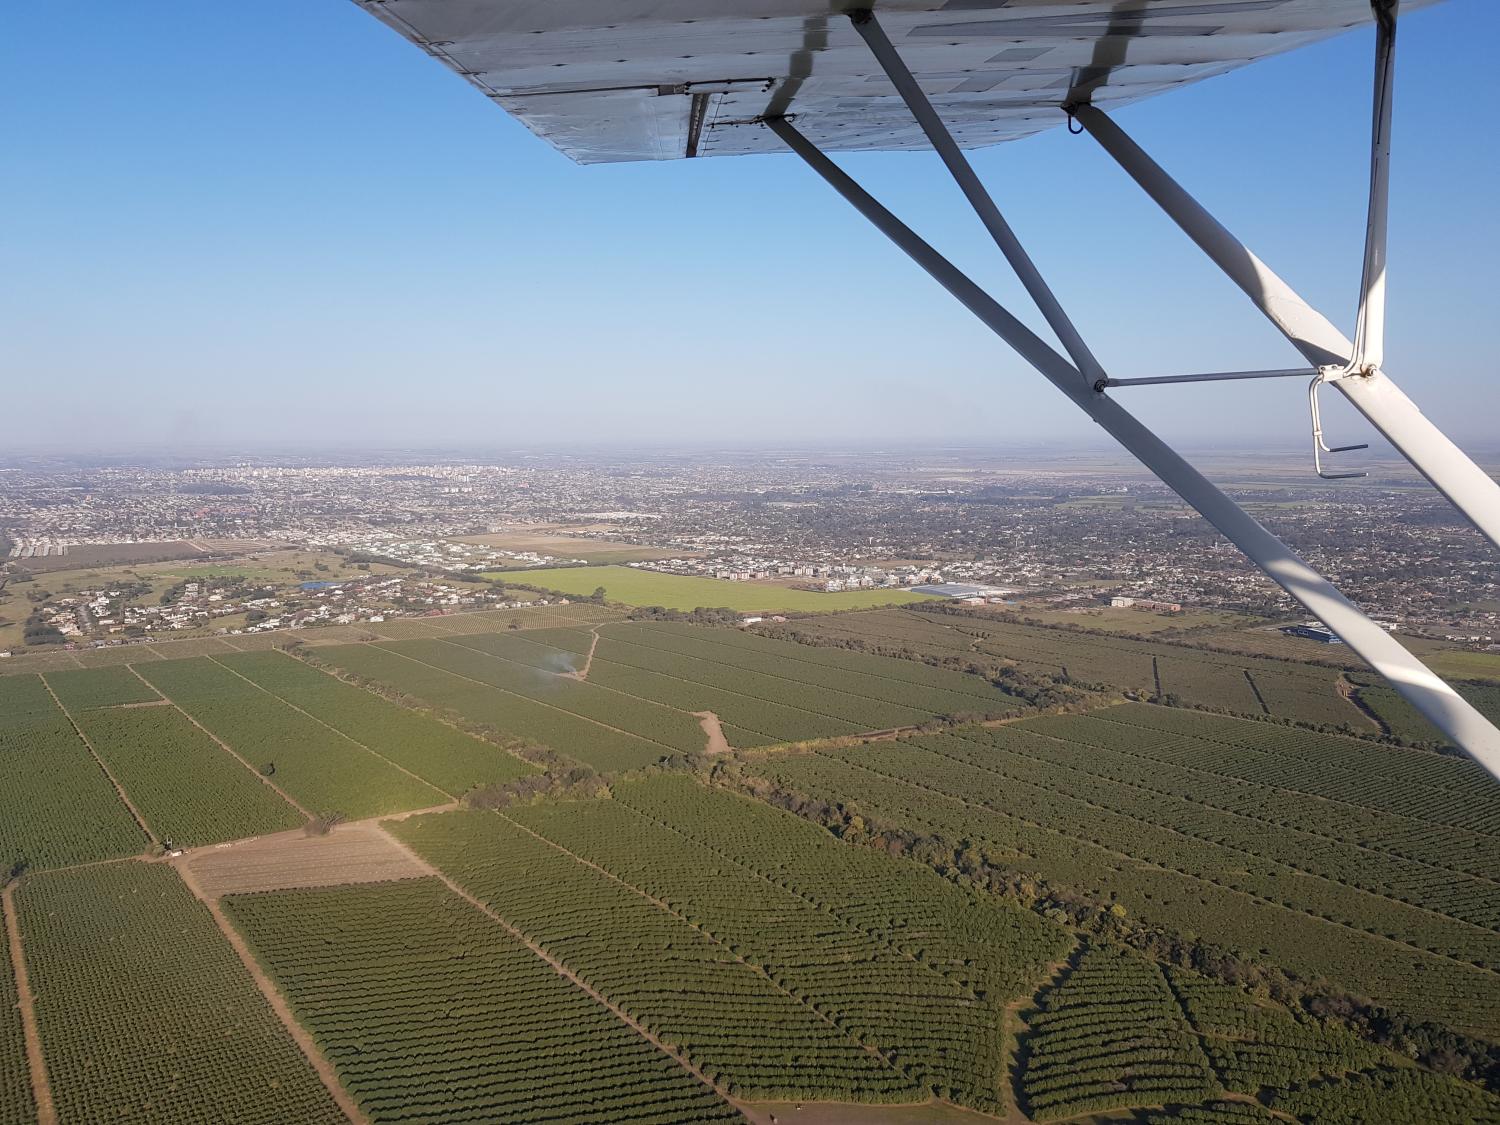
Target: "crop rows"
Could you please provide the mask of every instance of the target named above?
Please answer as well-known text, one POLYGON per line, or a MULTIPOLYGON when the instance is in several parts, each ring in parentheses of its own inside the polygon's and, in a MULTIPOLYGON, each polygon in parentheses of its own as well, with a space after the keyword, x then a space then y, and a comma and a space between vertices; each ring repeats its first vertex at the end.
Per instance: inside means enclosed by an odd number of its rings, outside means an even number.
POLYGON ((393 827, 402 839, 667 1044, 682 1048, 700 1069, 733 1095, 757 1099, 916 1101, 922 1096, 910 1080, 731 952, 671 912, 500 817, 480 811, 413 818, 393 827))
POLYGON ((1063 955, 1072 942, 1062 930, 1006 903, 957 887, 917 863, 898 861, 865 848, 848 846, 800 818, 721 790, 710 789, 682 777, 672 775, 614 786, 615 800, 766 876, 868 933, 941 970, 982 998, 1009 998, 1032 992, 1046 965, 1063 955))
POLYGON ((809 718, 826 717, 845 722, 856 730, 871 730, 916 725, 934 716, 935 712, 864 696, 858 696, 794 678, 786 678, 645 644, 622 641, 612 633, 602 637, 597 655, 599 659, 664 676, 693 685, 746 696, 754 700, 771 701, 808 714, 809 718))
POLYGON ((735 1120, 728 1104, 472 906, 447 891, 437 880, 425 879, 336 889, 286 891, 228 897, 224 907, 275 978, 364 1111, 374 1122, 446 1120, 662 1125, 735 1120))
MULTIPOLYGON (((1414 743, 1448 743, 1446 737, 1383 681, 1365 680, 1358 689, 1357 696, 1360 702, 1374 713, 1384 726, 1395 736, 1414 743)), ((1491 683, 1461 682, 1454 685, 1460 694, 1494 722, 1500 722, 1500 685, 1491 683)))
POLYGON ((1032 1117, 1040 1121, 1130 1106, 1202 1102, 1218 1092, 1218 1083, 1159 966, 1127 949, 1114 946, 1087 947, 1066 979, 1043 997, 1040 1012, 1030 1017, 1022 1084, 1032 1117))
POLYGON ((70 651, 43 651, 28 653, 22 653, 0 661, 0 677, 52 672, 52 671, 77 669, 81 666, 70 651))
MULTIPOLYGON (((1234 765, 1223 771, 1241 780, 1301 791, 1325 799, 1365 805, 1370 808, 1500 837, 1500 795, 1494 794, 1480 766, 1468 760, 1230 719, 1207 716, 1185 715, 1189 725, 1182 732, 1210 741, 1221 741, 1240 750, 1228 756, 1234 765)), ((1138 705, 1110 709, 1098 714, 1107 719, 1139 726, 1142 719, 1154 725, 1171 711, 1138 705)))
POLYGON ((51 672, 44 677, 62 705, 75 714, 88 709, 156 701, 161 697, 127 667, 116 666, 107 668, 51 672))
POLYGON ((557 651, 577 657, 586 656, 594 641, 594 635, 584 628, 544 628, 504 633, 486 632, 455 634, 446 638, 456 643, 548 670, 575 670, 584 662, 557 657, 557 651))
POLYGON ((1288 660, 1197 650, 1178 645, 1017 624, 975 617, 926 615, 904 610, 876 610, 794 623, 788 629, 806 637, 852 638, 887 647, 908 649, 914 657, 929 653, 947 656, 985 655, 1010 660, 1033 672, 1065 676, 1077 683, 1170 696, 1190 705, 1224 707, 1248 714, 1269 714, 1311 722, 1369 726, 1358 711, 1335 692, 1336 670, 1288 660))
POLYGON ((55 704, 39 675, 0 676, 0 871, 19 865, 38 868, 68 865, 139 852, 148 841, 67 718, 55 704))
POLYGON ((590 671, 590 681, 625 692, 657 700, 685 711, 713 711, 726 725, 726 735, 733 745, 742 747, 854 734, 860 731, 860 725, 751 696, 713 688, 611 661, 607 658, 608 646, 602 641, 590 671))
POLYGON ((704 748, 704 735, 694 717, 649 701, 628 696, 558 673, 568 670, 572 662, 553 671, 544 671, 449 641, 421 640, 391 643, 386 646, 401 655, 457 675, 476 680, 515 695, 543 702, 550 706, 662 745, 662 752, 697 753, 704 748))
POLYGON ((153 645, 134 644, 83 650, 73 653, 78 663, 87 669, 99 669, 112 668, 135 663, 154 662, 162 658, 153 645))
POLYGON ((91 710, 78 715, 79 725, 157 838, 185 848, 294 828, 305 822, 299 812, 209 738, 174 707, 140 707, 91 710))
POLYGON ((1298 1016, 1284 1008, 1259 1002, 1238 989, 1206 979, 1188 971, 1173 968, 1166 970, 1176 995, 1201 1039, 1226 1089, 1254 1095, 1264 1087, 1283 1087, 1329 1075, 1339 1075, 1375 1066, 1388 1057, 1385 1052, 1338 1025, 1298 1016))
POLYGON ((11 961, 9 943, 4 927, 0 924, 0 1125, 27 1125, 35 1120, 35 1108, 31 1088, 16 982, 11 961))
POLYGON ((240 677, 211 658, 192 658, 143 666, 138 670, 160 691, 305 808, 313 812, 338 811, 354 819, 443 803, 444 795, 240 677))
MULTIPOLYGON (((1292 898, 1305 908, 1365 928, 1376 927, 1465 960, 1500 962, 1500 883, 1405 859, 1321 835, 1316 809, 1282 808, 1278 817, 1272 796, 1262 800, 1267 816, 1262 820, 1219 807, 1218 787, 1186 771, 1160 766, 1153 768, 1105 746, 1072 743, 1057 737, 1041 737, 1022 725, 990 731, 970 731, 960 738, 923 741, 919 745, 960 763, 954 783, 964 786, 968 765, 1029 786, 1037 785, 1061 801, 1060 818, 1084 818, 1081 802, 1131 819, 1110 841, 1123 850, 1160 860, 1162 856, 1136 846, 1165 848, 1172 864, 1268 897, 1284 894, 1279 888, 1296 873, 1320 876, 1326 883, 1301 879, 1292 898), (1459 925, 1430 917, 1441 913, 1459 925)), ((1363 819, 1372 834, 1379 833, 1384 817, 1366 812, 1363 819)), ((935 788, 963 796, 946 781, 931 781, 935 788)), ((1107 838, 1101 827, 1112 822, 1101 812, 1099 842, 1107 838)), ((1033 810, 1045 822, 1040 803, 1033 810)))
MULTIPOLYGON (((746 666, 783 675, 805 676, 811 682, 836 684, 851 674, 856 682, 879 680, 922 686, 960 696, 974 696, 988 705, 1008 702, 1010 697, 981 677, 912 661, 845 649, 818 648, 766 637, 747 629, 710 628, 677 622, 613 624, 605 632, 624 637, 627 630, 648 636, 656 643, 686 651, 680 641, 696 646, 711 645, 734 654, 715 658, 749 662, 746 666), (823 680, 824 674, 838 679, 823 680)), ((971 701, 965 709, 978 709, 971 701)), ((876 695, 889 691, 883 686, 876 695)), ((835 621, 841 618, 819 619, 835 621)))
MULTIPOLYGON (((962 737, 934 736, 900 744, 870 744, 853 760, 881 773, 1069 833, 1132 858, 1171 869, 1363 931, 1387 935, 1445 956, 1500 967, 1500 934, 1325 879, 1295 877, 1297 868, 1260 858, 1255 846, 1274 832, 1268 827, 1233 823, 1234 817, 1173 797, 1157 797, 1143 789, 1120 784, 990 745, 975 747, 962 737), (974 766, 969 759, 977 757, 987 764, 974 766)), ((1476 891, 1475 911, 1486 908, 1476 891)))
POLYGON ((50 1083, 60 1122, 88 1124, 129 1119, 160 1122, 236 1121, 242 1125, 335 1122, 345 1119, 202 906, 167 866, 130 863, 34 876, 18 893, 20 920, 50 1083))
POLYGON ((1017 710, 1017 701, 979 677, 868 654, 844 652, 836 662, 804 660, 804 656, 818 650, 735 631, 679 625, 621 623, 601 628, 600 636, 619 643, 616 660, 636 664, 630 653, 669 653, 711 671, 695 678, 711 684, 727 673, 748 676, 735 690, 795 702, 797 693, 821 710, 862 724, 867 729, 881 729, 941 714, 968 713, 1002 714, 1017 710), (887 721, 877 721, 877 713, 869 710, 872 703, 888 702, 907 711, 907 718, 893 712, 887 721), (762 693, 749 685, 764 682, 770 690, 762 693))
POLYGON ((282 700, 308 712, 341 733, 447 793, 458 796, 477 786, 505 782, 535 772, 535 768, 505 751, 436 720, 401 707, 280 653, 253 653, 216 658, 219 662, 282 700))
POLYGON ((493 610, 420 618, 403 618, 361 626, 371 632, 389 639, 417 639, 496 630, 552 629, 573 624, 586 626, 595 623, 618 619, 624 615, 619 610, 583 603, 508 610, 493 610))
MULTIPOLYGON (((1261 724, 1240 723, 1246 734, 1214 733, 1214 740, 1116 721, 1115 714, 1128 708, 1116 708, 1083 716, 1048 717, 1026 724, 1028 730, 1054 739, 1106 750, 1100 761, 1134 761, 1165 785, 1210 787, 1215 793, 1201 797, 1207 803, 1277 824, 1309 829, 1433 867, 1489 878, 1494 870, 1494 842, 1491 836, 1357 803, 1355 789, 1372 790, 1377 796, 1417 784, 1441 790, 1430 782, 1382 777, 1374 756, 1364 776, 1345 770, 1337 761, 1338 739, 1303 738, 1304 732, 1288 732, 1290 745, 1268 752, 1221 740, 1226 737, 1250 738, 1261 724), (1293 788, 1312 762, 1316 787, 1325 788, 1328 781, 1341 781, 1344 797, 1326 796, 1293 788)), ((1469 802, 1474 798, 1450 792, 1450 800, 1469 802)))
MULTIPOLYGON (((1324 977, 1396 1009, 1484 1036, 1499 1032, 1500 989, 1493 974, 1369 935, 1171 868, 1136 859, 1092 840, 1097 814, 1091 807, 1083 819, 1049 828, 1038 822, 1024 800, 1009 813, 973 798, 937 792, 921 769, 906 779, 875 770, 863 749, 784 757, 765 763, 762 771, 810 797, 848 804, 868 816, 952 841, 980 845, 1017 870, 1032 873, 1056 885, 1113 897, 1143 920, 1268 959, 1306 977, 1324 977)), ((910 749, 906 752, 923 765, 942 760, 910 749)), ((1004 799, 1010 786, 1002 781, 988 790, 1004 799)))
POLYGON ((1277 1116, 1258 1104, 1242 1102, 1217 1101, 1199 1106, 1191 1106, 1160 1113, 1147 1114, 1144 1125, 1282 1125, 1286 1119, 1277 1116))
POLYGON ((966 985, 796 891, 667 827, 652 822, 611 800, 570 806, 540 806, 514 810, 507 815, 660 900, 765 971, 786 990, 803 997, 860 1040, 890 1053, 911 1077, 941 1096, 976 1106, 998 1107, 1001 1096, 1001 998, 982 1001, 966 985))
POLYGON ((1274 1094, 1270 1104, 1274 1109, 1320 1125, 1367 1125, 1374 1122, 1417 1123, 1424 1125, 1496 1125, 1500 1120, 1500 1100, 1472 1085, 1445 1076, 1411 1068, 1375 1070, 1341 1079, 1314 1083, 1274 1094))
POLYGON ((320 648, 315 656, 347 671, 419 699, 435 708, 450 710, 467 720, 546 745, 559 753, 606 772, 637 768, 657 762, 671 752, 668 748, 521 695, 505 691, 402 656, 389 649, 371 644, 320 648))
MULTIPOLYGON (((1500 886, 1494 881, 1496 844, 1490 837, 1377 810, 1231 778, 1215 771, 1215 764, 1227 752, 1220 746, 1165 734, 1157 745, 1123 749, 1112 725, 1089 717, 1070 717, 1060 722, 1044 721, 966 737, 975 742, 1002 747, 1125 784, 1151 794, 1175 797, 1199 807, 1170 821, 1176 827, 1221 824, 1236 830, 1220 838, 1252 844, 1257 854, 1493 929, 1500 927, 1500 886)), ((990 758, 974 750, 975 764, 987 764, 990 758)))

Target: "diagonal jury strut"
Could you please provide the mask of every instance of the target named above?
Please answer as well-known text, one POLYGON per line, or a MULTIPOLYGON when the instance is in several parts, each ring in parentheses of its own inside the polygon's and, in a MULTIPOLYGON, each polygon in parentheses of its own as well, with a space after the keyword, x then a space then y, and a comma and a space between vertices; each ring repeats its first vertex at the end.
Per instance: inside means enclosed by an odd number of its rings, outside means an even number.
POLYGON ((849 13, 850 19, 893 84, 936 151, 1077 368, 1091 386, 1107 376, 979 178, 871 10, 863 9, 849 13))
POLYGON ((764 123, 835 190, 986 325, 1236 545, 1269 576, 1336 633, 1429 720, 1496 777, 1500 779, 1500 731, 1291 550, 1234 503, 1143 424, 1107 395, 1097 392, 1081 372, 859 186, 784 117, 772 117, 764 123))

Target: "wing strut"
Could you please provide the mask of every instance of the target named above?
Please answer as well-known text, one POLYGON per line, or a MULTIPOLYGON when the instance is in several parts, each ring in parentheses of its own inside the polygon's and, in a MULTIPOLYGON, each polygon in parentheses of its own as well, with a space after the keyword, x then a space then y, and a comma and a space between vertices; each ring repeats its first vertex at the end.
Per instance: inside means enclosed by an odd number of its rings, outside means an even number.
MULTIPOLYGON (((1419 410, 1382 369, 1384 350, 1387 218, 1388 214, 1397 0, 1372 0, 1377 26, 1369 211, 1356 341, 1352 343, 1220 223, 1100 109, 1087 104, 1070 106, 1068 111, 1231 280, 1235 282, 1318 371, 1308 394, 1315 408, 1317 388, 1325 383, 1335 386, 1396 449, 1498 548, 1500 544, 1500 486, 1419 410)), ((1315 453, 1337 452, 1352 446, 1327 448, 1314 413, 1315 453)))
MULTIPOLYGON (((1500 779, 1500 731, 1312 568, 1096 385, 1109 380, 1080 338, 1076 342, 1098 374, 1092 378, 1039 337, 875 199, 796 129, 789 117, 771 117, 764 124, 850 204, 996 334, 1242 550, 1262 570, 1345 641, 1431 722, 1493 775, 1500 779)), ((971 201, 1006 256, 1029 267, 1022 278, 1045 309, 1050 302, 1060 323, 1073 327, 921 90, 870 14, 862 11, 853 17, 929 136, 946 138, 942 144, 934 143, 971 201)))

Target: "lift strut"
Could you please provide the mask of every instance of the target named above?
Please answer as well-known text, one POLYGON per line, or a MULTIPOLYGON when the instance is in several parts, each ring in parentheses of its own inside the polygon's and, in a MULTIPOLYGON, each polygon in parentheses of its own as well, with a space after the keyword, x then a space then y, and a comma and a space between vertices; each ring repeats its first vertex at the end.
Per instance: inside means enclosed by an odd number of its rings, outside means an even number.
MULTIPOLYGON (((1113 382, 1083 340, 871 11, 859 10, 850 17, 996 243, 1011 264, 1069 355, 1060 354, 882 205, 784 117, 768 117, 764 123, 838 193, 1024 359, 1183 498, 1285 590, 1335 632, 1426 717, 1495 776, 1500 779, 1500 730, 1292 551, 1105 392, 1111 387, 1158 382, 1307 375, 1306 371, 1229 373, 1113 382)), ((1093 107, 1079 106, 1074 111, 1081 124, 1096 136, 1114 125, 1093 107)), ((1326 347, 1330 325, 1310 357, 1320 368, 1338 355, 1326 347)), ((1345 341, 1343 363, 1355 352, 1345 341)))

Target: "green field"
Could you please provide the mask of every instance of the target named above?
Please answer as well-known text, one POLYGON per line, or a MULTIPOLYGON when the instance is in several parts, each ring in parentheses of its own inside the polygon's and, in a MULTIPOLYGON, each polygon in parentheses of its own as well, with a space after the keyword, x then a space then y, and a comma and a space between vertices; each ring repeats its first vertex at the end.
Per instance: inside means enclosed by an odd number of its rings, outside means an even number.
POLYGON ((493 572, 485 577, 542 588, 571 596, 590 596, 599 586, 605 589, 607 600, 634 606, 656 606, 685 611, 697 608, 725 608, 742 612, 828 612, 930 600, 903 590, 872 590, 830 593, 791 589, 767 583, 739 582, 669 574, 620 566, 588 566, 493 572))
POLYGON ((227 667, 283 701, 313 715, 342 734, 452 796, 457 797, 478 786, 507 782, 537 770, 505 750, 432 719, 383 700, 279 652, 235 654, 217 659, 227 667))
POLYGON ((725 628, 616 621, 591 628, 514 631, 317 648, 311 658, 485 724, 533 741, 606 772, 652 764, 670 754, 697 754, 707 746, 698 715, 709 711, 719 718, 731 746, 749 747, 919 725, 942 715, 997 717, 1021 713, 1025 705, 978 676, 880 656, 828 652, 725 628), (575 679, 593 647, 587 682, 575 679))
MULTIPOLYGON (((1379 1043, 1362 1037, 1409 1017, 1500 1045, 1500 792, 1468 758, 1270 721, 1338 717, 1337 668, 939 613, 881 609, 794 621, 769 631, 623 618, 619 610, 577 605, 394 621, 395 637, 270 650, 259 635, 185 659, 112 648, 103 668, 0 676, 0 878, 15 867, 14 900, 59 1122, 343 1119, 245 966, 265 971, 370 1121, 704 1122, 738 1120, 732 1100, 817 1125, 974 1109, 1007 1121, 1222 1125, 1500 1122, 1500 1102, 1475 1083, 1486 1047, 1410 1025, 1379 1043), (243 964, 184 876, 239 864, 256 889, 219 900, 254 956, 243 964), (1232 703, 1244 716, 1118 700, 1123 692, 1232 703), (379 884, 399 843, 437 873, 379 884), (303 834, 307 811, 388 820, 303 834), (125 801, 157 840, 204 851, 162 861, 125 801), (1359 1024, 1359 997, 1398 1015, 1359 1024)), ((34 1122, 15 980, 0 955, 0 1125, 34 1122)), ((1395 729, 1401 716, 1370 686, 1364 701, 1395 729)))
POLYGON ((1374 733, 1376 724, 1337 692, 1340 670, 1296 661, 1197 649, 1186 645, 1006 622, 988 616, 895 610, 861 612, 763 627, 759 631, 798 638, 809 644, 862 646, 869 649, 948 659, 988 658, 1011 663, 1033 674, 1060 678, 1075 685, 1251 715, 1265 715, 1374 733))
POLYGON ((738 1095, 760 1099, 811 1097, 820 1100, 917 1101, 923 1096, 914 1082, 867 1052, 860 1039, 826 1022, 817 1009, 784 991, 701 927, 494 814, 472 813, 424 817, 400 827, 401 838, 660 1037, 686 1049, 695 1062, 738 1095), (636 957, 621 958, 621 947, 640 951, 636 957))
POLYGON ((1269 960, 1306 976, 1323 976, 1394 1007, 1489 1036, 1500 1034, 1500 907, 1493 884, 1500 799, 1468 760, 1374 746, 1247 721, 1134 705, 1090 715, 1040 718, 1005 727, 770 758, 761 769, 785 785, 813 797, 846 802, 864 815, 958 841, 978 841, 1019 871, 1119 901, 1132 916, 1269 960))
POLYGON ((1028 1110, 1035 1120, 1045 1121, 1143 1104, 1195 1104, 1217 1096, 1217 1081, 1197 1035, 1159 966, 1129 950, 1114 946, 1087 947, 1062 983, 1046 992, 1040 1012, 1030 1017, 1023 1085, 1028 1110))
MULTIPOLYGON (((447 796, 314 717, 295 708, 206 656, 141 665, 140 672, 152 685, 244 760, 311 813, 337 811, 352 819, 442 804, 447 796)), ((373 708, 381 701, 369 698, 373 708)))
POLYGON ((498 924, 433 880, 413 880, 363 887, 232 896, 225 907, 335 1065, 341 1078, 372 1122, 536 1120, 601 1125, 624 1121, 670 1125, 734 1120, 732 1108, 675 1062, 539 959, 498 924))
POLYGON ((23 675, 0 678, 0 870, 63 866, 142 852, 148 841, 64 713, 58 709, 40 676, 23 675))
MULTIPOLYGON (((1357 674, 1352 677, 1358 686, 1357 698, 1393 736, 1414 744, 1440 746, 1448 744, 1448 740, 1389 685, 1369 674, 1357 674)), ((1454 688, 1476 708, 1493 722, 1500 723, 1500 684, 1484 682, 1460 682, 1453 683, 1454 688)))
POLYGON ((394 830, 424 856, 643 1020, 656 1026, 747 1096, 772 1095, 800 1084, 848 1099, 911 1101, 937 1088, 961 1103, 992 1109, 1003 1105, 1003 1010, 1006 1000, 1029 992, 1072 941, 1064 932, 1028 914, 955 887, 915 864, 849 848, 799 820, 741 797, 711 792, 684 778, 666 777, 615 786, 615 799, 518 809, 506 814, 435 815, 403 821, 394 830), (770 991, 742 972, 722 971, 722 991, 706 981, 696 988, 705 964, 732 956, 761 969, 779 989, 770 991), (870 1067, 850 1046, 852 1042, 894 1060, 894 1068, 870 1067), (785 1012, 775 1027, 757 1027, 756 1013, 785 1012), (615 958, 620 939, 639 952, 625 963, 615 958), (618 916, 620 929, 601 927, 597 919, 618 916), (843 1031, 834 1037, 816 1016, 843 1031), (800 1078, 799 1062, 816 1073, 800 1078))
POLYGON ((1445 678, 1481 680, 1500 684, 1500 652, 1477 652, 1461 650, 1431 652, 1422 658, 1436 672, 1445 678))
POLYGON ((48 1073, 60 1123, 141 1120, 184 1125, 214 1119, 258 1125, 344 1121, 329 1094, 263 998, 204 908, 166 866, 135 863, 42 875, 25 883, 16 899, 48 1073))
POLYGON ((99 708, 79 715, 78 724, 158 840, 171 842, 176 847, 192 847, 290 829, 304 824, 304 817, 252 772, 236 760, 172 706, 99 708))

